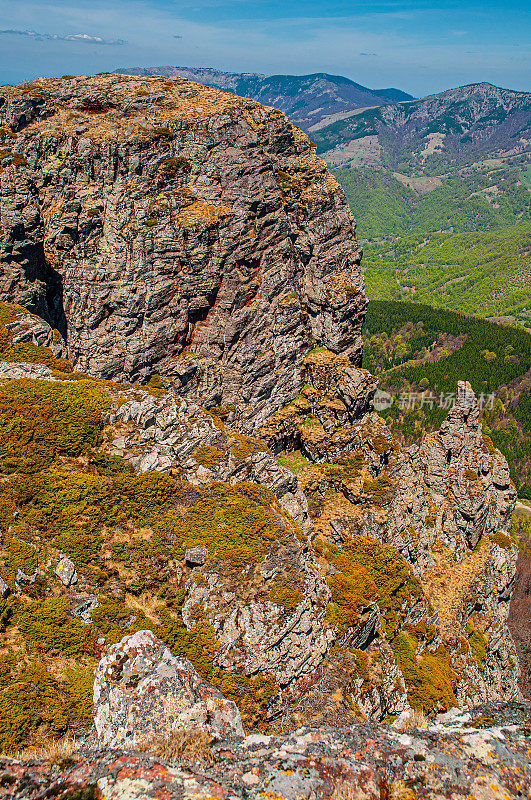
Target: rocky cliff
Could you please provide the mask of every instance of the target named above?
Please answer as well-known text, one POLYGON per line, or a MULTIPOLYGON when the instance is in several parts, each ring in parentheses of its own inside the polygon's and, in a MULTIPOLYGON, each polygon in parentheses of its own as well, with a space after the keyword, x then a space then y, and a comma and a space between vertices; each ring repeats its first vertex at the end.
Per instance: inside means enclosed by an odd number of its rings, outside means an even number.
POLYGON ((62 333, 73 367, 109 378, 147 381, 153 374, 168 375, 181 394, 192 395, 208 406, 237 406, 243 428, 253 429, 295 397, 302 386, 300 372, 303 356, 316 345, 344 353, 357 365, 362 357, 360 331, 366 304, 352 217, 342 192, 307 138, 274 109, 184 80, 145 79, 102 74, 92 78, 55 80, 41 79, 25 86, 0 88, 0 287, 3 300, 21 303, 43 315, 62 333))
MULTIPOLYGON (((200 675, 190 694, 202 695, 200 679, 208 680, 210 701, 237 703, 245 731, 284 731, 306 724, 389 720, 412 709, 432 716, 458 705, 511 698, 517 695, 518 663, 506 622, 518 548, 508 532, 515 496, 505 460, 482 433, 476 399, 466 381, 459 384, 456 404, 437 433, 425 436, 420 447, 401 448, 371 406, 377 382, 360 364, 360 330, 366 305, 351 219, 343 197, 305 137, 276 112, 224 93, 180 82, 99 76, 84 80, 41 81, 5 92, 3 137, 14 144, 2 159, 2 292, 7 301, 0 306, 0 629, 5 647, 0 656, 0 743, 5 752, 67 730, 83 732, 91 722, 93 673, 100 655, 125 636, 149 630, 159 639, 165 675, 179 676, 185 658, 200 675), (20 298, 40 316, 10 302, 20 298)), ((141 664, 130 681, 143 682, 141 664)))

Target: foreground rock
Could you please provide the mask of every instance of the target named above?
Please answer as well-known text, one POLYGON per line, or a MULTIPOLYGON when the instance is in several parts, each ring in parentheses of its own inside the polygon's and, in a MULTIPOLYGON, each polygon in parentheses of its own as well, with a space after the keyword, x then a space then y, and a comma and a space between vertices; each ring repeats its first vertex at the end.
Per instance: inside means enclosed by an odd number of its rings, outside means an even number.
POLYGON ((500 707, 483 706, 466 713, 447 715, 431 728, 400 731, 391 726, 361 725, 346 729, 305 727, 287 736, 249 736, 244 739, 219 742, 203 758, 207 765, 188 768, 147 755, 124 751, 86 752, 78 764, 56 774, 44 763, 12 761, 0 763, 0 796, 24 798, 59 797, 63 800, 88 797, 128 800, 151 797, 180 800, 244 798, 291 800, 336 798, 356 800, 515 800, 528 797, 531 784, 530 705, 513 704, 500 707))
POLYGON ((190 727, 201 729, 219 738, 234 735, 244 735, 240 714, 234 703, 228 700, 199 676, 189 661, 175 657, 151 631, 145 630, 124 638, 121 642, 111 647, 98 666, 94 687, 94 723, 98 740, 107 747, 135 747, 169 735, 173 730, 190 727))

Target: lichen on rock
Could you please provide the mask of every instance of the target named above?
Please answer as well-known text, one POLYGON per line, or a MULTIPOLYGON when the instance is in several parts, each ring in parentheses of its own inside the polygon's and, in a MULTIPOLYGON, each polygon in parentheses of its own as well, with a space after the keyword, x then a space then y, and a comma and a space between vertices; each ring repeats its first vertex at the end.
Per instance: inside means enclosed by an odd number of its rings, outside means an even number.
POLYGON ((201 678, 187 659, 175 657, 151 631, 138 631, 112 647, 97 667, 94 688, 94 723, 99 743, 107 747, 130 747, 134 749, 146 744, 152 744, 157 738, 167 736, 173 731, 189 727, 201 729, 220 738, 243 735, 241 718, 235 703, 227 700, 216 690, 201 678))

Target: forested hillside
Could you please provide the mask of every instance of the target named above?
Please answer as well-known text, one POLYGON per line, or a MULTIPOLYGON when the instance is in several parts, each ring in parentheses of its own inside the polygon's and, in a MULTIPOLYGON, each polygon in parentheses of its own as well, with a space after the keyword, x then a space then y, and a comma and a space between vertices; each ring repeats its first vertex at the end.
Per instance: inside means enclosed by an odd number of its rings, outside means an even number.
POLYGON ((520 496, 531 498, 531 335, 523 329, 500 325, 480 319, 413 303, 374 301, 369 304, 365 327, 364 367, 381 376, 380 387, 392 396, 392 405, 379 411, 392 426, 395 435, 407 443, 420 441, 423 430, 437 428, 448 412, 458 380, 469 380, 482 405, 484 431, 508 459, 512 476, 520 496))
POLYGON ((367 292, 370 299, 409 300, 487 317, 499 318, 531 327, 531 219, 530 168, 526 154, 506 159, 492 159, 438 176, 422 174, 419 170, 412 176, 375 168, 345 168, 336 171, 357 220, 358 235, 364 242, 367 292))
POLYGON ((511 155, 528 151, 531 140, 531 93, 505 89, 486 83, 479 83, 460 87, 416 100, 368 109, 352 117, 337 120, 315 134, 318 152, 331 163, 346 164, 354 158, 359 163, 375 163, 405 173, 418 168, 435 175, 488 158, 511 155))

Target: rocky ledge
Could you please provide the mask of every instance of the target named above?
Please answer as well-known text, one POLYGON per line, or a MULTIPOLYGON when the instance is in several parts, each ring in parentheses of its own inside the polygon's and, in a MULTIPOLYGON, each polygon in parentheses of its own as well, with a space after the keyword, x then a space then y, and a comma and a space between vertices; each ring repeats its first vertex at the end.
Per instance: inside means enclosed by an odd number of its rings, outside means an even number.
POLYGON ((121 750, 85 751, 53 766, 45 762, 0 761, 0 797, 37 799, 51 797, 69 800, 100 798, 104 800, 136 800, 142 798, 158 798, 162 800, 229 800, 233 798, 265 800, 425 800, 515 800, 528 797, 531 783, 531 706, 522 702, 503 705, 484 705, 465 712, 454 712, 442 716, 430 727, 401 730, 397 727, 380 725, 357 725, 349 728, 303 727, 288 735, 276 736, 255 735, 213 743, 202 742, 202 748, 194 747, 194 738, 188 739, 188 753, 183 749, 180 759, 162 758, 145 753, 121 750))

